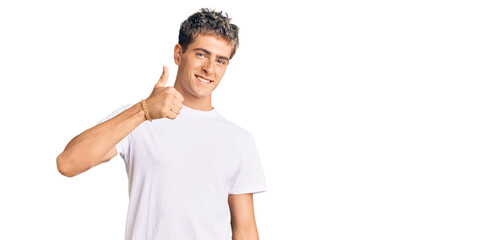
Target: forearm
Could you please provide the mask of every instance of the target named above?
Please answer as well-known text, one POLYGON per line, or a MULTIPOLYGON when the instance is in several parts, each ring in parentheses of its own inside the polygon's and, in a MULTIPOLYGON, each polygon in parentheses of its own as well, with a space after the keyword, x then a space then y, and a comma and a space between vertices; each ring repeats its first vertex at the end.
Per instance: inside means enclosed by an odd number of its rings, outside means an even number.
POLYGON ((78 135, 69 142, 65 149, 57 158, 58 169, 63 175, 71 177, 79 174, 111 158, 116 155, 115 146, 118 143, 144 121, 146 120, 140 102, 130 108, 124 111, 113 118, 89 129, 78 135))

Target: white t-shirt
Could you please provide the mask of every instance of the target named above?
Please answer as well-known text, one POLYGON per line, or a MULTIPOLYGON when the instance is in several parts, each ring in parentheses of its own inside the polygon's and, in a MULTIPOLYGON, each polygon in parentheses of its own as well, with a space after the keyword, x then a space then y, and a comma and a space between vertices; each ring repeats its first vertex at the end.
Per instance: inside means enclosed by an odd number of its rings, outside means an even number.
MULTIPOLYGON (((266 191, 265 178, 254 138, 250 133, 224 118, 214 109, 210 111, 200 111, 184 106, 176 119, 161 119, 143 122, 126 137, 116 145, 117 152, 124 159, 129 180, 129 204, 125 239, 137 239, 148 240, 152 239, 173 240, 231 240, 230 212, 228 202, 228 194, 258 193, 266 191)), ((132 104, 118 109, 100 122, 104 122, 132 106, 132 104)))

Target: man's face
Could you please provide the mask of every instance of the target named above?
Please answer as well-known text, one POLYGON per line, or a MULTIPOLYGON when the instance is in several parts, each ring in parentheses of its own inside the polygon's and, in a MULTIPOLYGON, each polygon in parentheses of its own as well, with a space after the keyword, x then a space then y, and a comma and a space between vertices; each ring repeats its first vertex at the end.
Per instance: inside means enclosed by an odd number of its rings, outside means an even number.
POLYGON ((185 97, 206 98, 211 97, 211 93, 218 85, 224 74, 229 63, 229 59, 231 54, 232 48, 231 44, 223 38, 212 35, 198 35, 191 44, 189 44, 185 52, 182 52, 182 48, 178 43, 175 47, 175 62, 178 66, 177 82, 180 81, 181 93, 185 97))

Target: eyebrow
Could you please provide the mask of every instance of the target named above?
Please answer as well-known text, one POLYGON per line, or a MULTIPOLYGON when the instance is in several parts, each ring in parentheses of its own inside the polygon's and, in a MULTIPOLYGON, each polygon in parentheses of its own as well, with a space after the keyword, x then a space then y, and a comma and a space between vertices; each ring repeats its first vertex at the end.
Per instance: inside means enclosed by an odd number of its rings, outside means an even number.
MULTIPOLYGON (((194 50, 198 51, 196 50, 198 50, 203 52, 207 54, 207 55, 211 55, 211 52, 206 49, 202 48, 195 48, 194 50)), ((217 58, 227 60, 225 61, 229 61, 229 58, 228 58, 224 56, 217 56, 217 58)))

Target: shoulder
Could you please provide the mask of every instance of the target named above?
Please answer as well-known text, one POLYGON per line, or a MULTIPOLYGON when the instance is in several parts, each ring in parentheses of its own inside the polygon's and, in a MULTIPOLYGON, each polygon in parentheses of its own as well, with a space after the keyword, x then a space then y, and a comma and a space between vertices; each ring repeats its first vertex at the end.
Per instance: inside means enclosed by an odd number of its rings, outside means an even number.
POLYGON ((255 141, 253 136, 250 132, 234 122, 220 115, 220 121, 223 125, 225 130, 223 132, 233 139, 237 144, 242 145, 249 146, 250 144, 254 144, 255 141))
POLYGON ((124 111, 128 109, 134 105, 135 104, 127 104, 122 106, 118 108, 117 108, 106 116, 100 120, 97 124, 103 123, 104 122, 118 115, 124 111))

